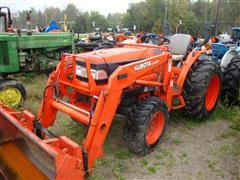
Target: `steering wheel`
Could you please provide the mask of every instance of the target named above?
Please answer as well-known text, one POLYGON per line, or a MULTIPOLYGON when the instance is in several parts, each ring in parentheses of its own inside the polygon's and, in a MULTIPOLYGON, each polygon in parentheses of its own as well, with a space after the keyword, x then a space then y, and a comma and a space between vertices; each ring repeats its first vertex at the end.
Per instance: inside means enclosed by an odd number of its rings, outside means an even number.
POLYGON ((169 39, 165 37, 161 37, 163 44, 169 44, 170 43, 170 39, 169 39))
POLYGON ((170 43, 170 40, 168 38, 164 37, 161 37, 160 35, 159 39, 155 40, 155 44, 159 45, 168 44, 170 43))

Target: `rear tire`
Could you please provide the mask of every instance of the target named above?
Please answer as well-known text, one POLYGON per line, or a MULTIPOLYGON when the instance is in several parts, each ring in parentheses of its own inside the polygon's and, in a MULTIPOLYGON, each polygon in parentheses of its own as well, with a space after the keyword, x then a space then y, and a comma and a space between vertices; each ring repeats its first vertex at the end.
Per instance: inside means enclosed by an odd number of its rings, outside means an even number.
POLYGON ((141 155, 146 154, 152 151, 154 146, 158 144, 161 140, 165 131, 168 119, 168 109, 164 101, 163 101, 157 97, 150 96, 143 100, 139 100, 134 106, 130 113, 129 118, 126 122, 124 129, 124 138, 129 149, 134 152, 141 155))
POLYGON ((221 87, 221 72, 219 66, 211 60, 203 59, 196 61, 191 68, 184 83, 183 90, 183 96, 185 100, 186 105, 184 109, 184 113, 188 116, 191 117, 201 118, 199 119, 210 117, 208 116, 212 113, 216 106, 218 101, 221 87))
POLYGON ((18 107, 21 103, 22 101, 26 99, 26 91, 23 85, 18 82, 14 80, 0 80, 0 101, 9 106, 14 107, 18 107))
POLYGON ((230 105, 236 106, 240 105, 240 56, 236 56, 238 57, 234 57, 228 65, 226 70, 223 75, 222 92, 222 99, 227 105, 232 106, 230 105))

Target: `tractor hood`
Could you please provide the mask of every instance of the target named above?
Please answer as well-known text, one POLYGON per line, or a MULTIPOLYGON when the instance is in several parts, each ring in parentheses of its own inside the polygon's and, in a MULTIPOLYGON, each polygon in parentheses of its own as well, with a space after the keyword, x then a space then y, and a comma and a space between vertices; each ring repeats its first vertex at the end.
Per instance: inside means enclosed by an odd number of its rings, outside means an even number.
POLYGON ((122 48, 117 48, 103 49, 85 53, 79 55, 79 57, 90 60, 91 62, 89 63, 94 64, 100 64, 104 63, 109 64, 116 63, 120 63, 120 64, 138 60, 154 56, 160 54, 160 53, 159 49, 138 47, 131 48, 129 47, 120 47, 122 48))
POLYGON ((78 72, 77 77, 79 80, 87 82, 88 80, 86 76, 85 70, 86 64, 85 62, 90 63, 91 71, 94 72, 101 71, 105 73, 106 73, 105 78, 100 80, 95 79, 97 84, 102 84, 107 83, 108 79, 107 77, 108 77, 114 72, 117 67, 123 65, 134 62, 140 60, 155 56, 155 55, 159 55, 161 52, 158 48, 154 48, 132 47, 119 47, 121 48, 117 48, 103 49, 95 51, 84 53, 78 55, 76 65, 77 63, 78 69, 82 69, 81 73, 79 74, 79 73, 78 72), (84 74, 79 75, 82 73, 84 74))

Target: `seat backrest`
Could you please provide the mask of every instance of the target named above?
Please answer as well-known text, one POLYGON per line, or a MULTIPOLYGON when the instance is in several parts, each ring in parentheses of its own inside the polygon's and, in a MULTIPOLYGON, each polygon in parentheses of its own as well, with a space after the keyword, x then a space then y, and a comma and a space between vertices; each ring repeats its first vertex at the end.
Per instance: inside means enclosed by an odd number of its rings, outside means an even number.
POLYGON ((171 37, 169 47, 170 45, 170 49, 169 49, 171 53, 179 55, 183 55, 185 56, 187 52, 191 42, 191 35, 187 34, 175 34, 171 37))

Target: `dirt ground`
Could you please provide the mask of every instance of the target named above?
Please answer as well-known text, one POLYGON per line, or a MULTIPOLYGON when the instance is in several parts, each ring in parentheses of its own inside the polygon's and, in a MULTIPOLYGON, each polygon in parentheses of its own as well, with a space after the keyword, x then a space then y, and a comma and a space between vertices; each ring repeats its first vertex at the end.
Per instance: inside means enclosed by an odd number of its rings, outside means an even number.
POLYGON ((138 156, 129 152, 128 152, 122 139, 122 131, 121 131, 123 124, 120 119, 115 120, 108 138, 105 148, 105 156, 98 162, 91 179, 240 179, 240 155, 235 146, 240 140, 240 133, 234 130, 229 127, 229 122, 222 120, 217 120, 209 122, 199 123, 177 120, 174 116, 170 121, 170 122, 164 138, 161 144, 157 146, 153 152, 145 156, 138 156))
MULTIPOLYGON (((125 120, 123 116, 116 116, 114 120, 104 146, 105 155, 97 161, 92 175, 89 179, 162 179, 206 179, 213 180, 217 179, 240 180, 240 131, 232 127, 232 122, 228 119, 224 117, 229 117, 234 113, 233 119, 240 121, 240 109, 227 111, 223 108, 218 107, 216 112, 207 121, 199 122, 193 119, 188 119, 179 112, 174 112, 170 114, 170 120, 163 140, 160 144, 156 146, 154 151, 147 155, 143 156, 138 156, 133 153, 129 152, 123 139, 123 128, 125 120), (226 114, 225 116, 221 114, 226 114)), ((54 127, 49 129, 58 135, 65 135, 71 138, 77 143, 81 143, 84 136, 84 128, 79 124, 75 122, 71 119, 60 113, 54 127)), ((24 104, 24 108, 28 109, 36 113, 41 100, 44 87, 47 79, 40 77, 32 80, 26 79, 20 79, 26 86, 28 93, 28 99, 24 104)))
MULTIPOLYGON (((139 156, 133 153, 129 152, 123 139, 123 128, 125 120, 123 116, 116 116, 112 125, 111 129, 104 146, 105 153, 103 157, 97 161, 92 175, 89 179, 130 179, 184 179, 207 179, 211 180, 219 179, 240 180, 240 132, 231 128, 231 122, 219 119, 213 119, 203 122, 197 122, 193 120, 188 120, 183 116, 178 113, 172 113, 165 136, 160 144, 156 146, 154 151, 147 155, 143 156, 139 156)), ((50 129, 55 133, 67 135, 77 142, 82 142, 83 130, 82 126, 67 118, 60 113, 55 127, 50 129)))

